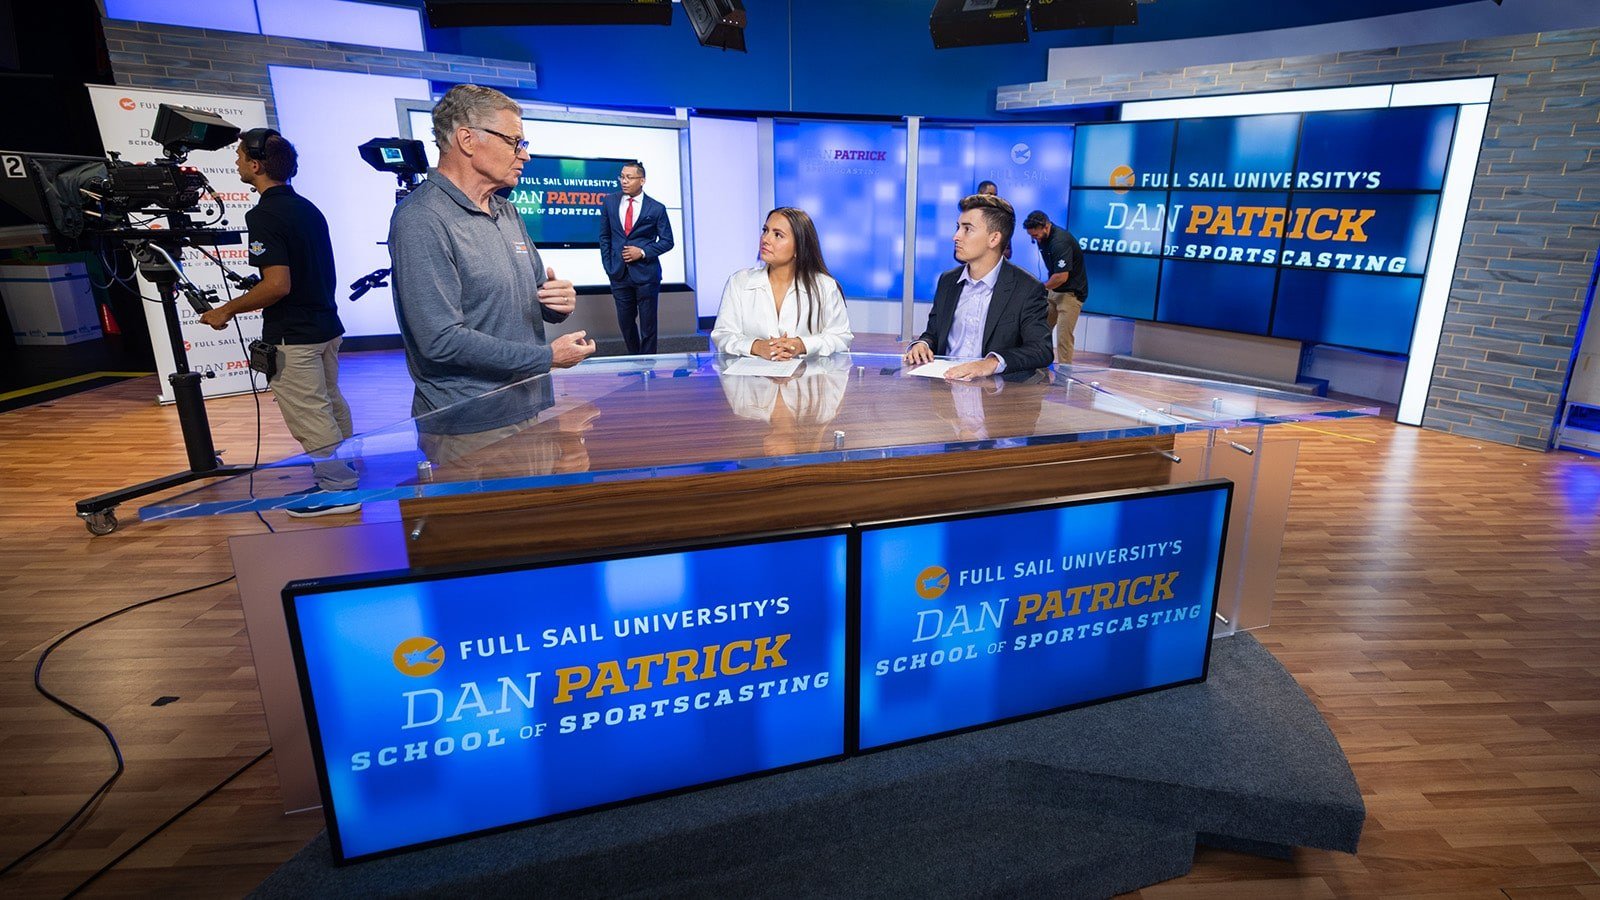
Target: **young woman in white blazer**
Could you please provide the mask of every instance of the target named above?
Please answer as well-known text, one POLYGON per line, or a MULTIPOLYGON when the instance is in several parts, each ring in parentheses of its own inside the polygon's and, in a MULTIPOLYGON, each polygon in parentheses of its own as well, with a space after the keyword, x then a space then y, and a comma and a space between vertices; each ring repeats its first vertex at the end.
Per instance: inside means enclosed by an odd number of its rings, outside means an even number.
POLYGON ((825 264, 816 230, 809 215, 800 209, 786 207, 773 210, 766 219, 760 238, 760 265, 735 272, 726 283, 712 336, 713 345, 722 353, 781 360, 807 356, 827 356, 847 350, 853 338, 841 290, 825 264))

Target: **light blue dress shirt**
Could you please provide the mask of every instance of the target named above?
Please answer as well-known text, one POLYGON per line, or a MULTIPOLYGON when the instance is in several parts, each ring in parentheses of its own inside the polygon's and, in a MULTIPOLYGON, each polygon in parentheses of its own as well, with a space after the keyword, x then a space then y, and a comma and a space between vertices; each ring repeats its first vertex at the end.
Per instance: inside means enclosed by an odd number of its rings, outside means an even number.
MULTIPOLYGON (((960 278, 961 293, 956 306, 948 338, 949 356, 964 359, 981 359, 985 324, 1002 265, 995 265, 983 278, 973 280, 969 267, 965 268, 960 278)), ((1005 371, 1004 359, 997 354, 988 354, 998 362, 997 374, 1005 371)))

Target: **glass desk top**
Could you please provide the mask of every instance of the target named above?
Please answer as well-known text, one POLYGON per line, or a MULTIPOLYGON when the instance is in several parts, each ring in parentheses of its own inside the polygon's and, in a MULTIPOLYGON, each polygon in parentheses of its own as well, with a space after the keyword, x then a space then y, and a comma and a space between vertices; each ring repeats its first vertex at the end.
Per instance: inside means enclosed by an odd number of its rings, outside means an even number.
POLYGON ((857 353, 806 359, 791 377, 725 374, 735 359, 708 352, 592 359, 570 369, 530 378, 476 398, 346 440, 335 447, 266 464, 253 473, 218 480, 140 508, 142 520, 274 510, 305 501, 299 493, 314 485, 313 466, 336 466, 355 472, 357 488, 320 495, 327 502, 367 502, 528 490, 571 485, 1146 436, 1377 414, 1373 406, 1219 382, 1100 367, 1068 366, 962 382, 910 375, 897 355, 857 353))

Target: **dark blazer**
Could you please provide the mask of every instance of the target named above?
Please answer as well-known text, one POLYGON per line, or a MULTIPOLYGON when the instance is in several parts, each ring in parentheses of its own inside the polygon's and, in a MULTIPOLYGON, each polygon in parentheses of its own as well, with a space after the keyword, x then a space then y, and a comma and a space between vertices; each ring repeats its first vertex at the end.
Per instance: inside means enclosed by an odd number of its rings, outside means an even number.
POLYGON ((618 207, 622 196, 620 191, 607 195, 603 205, 599 244, 604 267, 612 284, 660 284, 661 268, 658 257, 676 246, 665 206, 646 194, 641 194, 640 203, 636 204, 636 217, 632 230, 624 236, 618 207), (623 246, 637 246, 644 252, 644 258, 632 264, 622 261, 623 246))
MULTIPOLYGON (((1053 360, 1053 348, 1048 319, 1048 305, 1043 284, 1016 265, 1002 261, 985 322, 982 354, 996 353, 1004 360, 1007 372, 1048 367, 1053 360)), ((926 330, 918 339, 927 343, 935 355, 948 355, 948 340, 961 290, 959 279, 966 267, 958 267, 942 274, 938 283, 926 330)))

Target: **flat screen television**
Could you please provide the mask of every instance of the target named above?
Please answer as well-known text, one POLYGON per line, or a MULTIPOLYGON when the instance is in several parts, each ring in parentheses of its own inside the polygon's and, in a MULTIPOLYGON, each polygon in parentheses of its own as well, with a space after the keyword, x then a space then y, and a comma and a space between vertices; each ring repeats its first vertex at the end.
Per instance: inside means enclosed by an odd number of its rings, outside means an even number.
POLYGON ((290 583, 283 598, 335 860, 345 862, 833 758, 845 753, 847 535, 835 530, 623 554, 437 572, 408 571, 290 583))
POLYGON ((1233 485, 1224 479, 1174 487, 1151 488, 980 512, 860 526, 858 749, 868 750, 1205 680, 1233 485))

